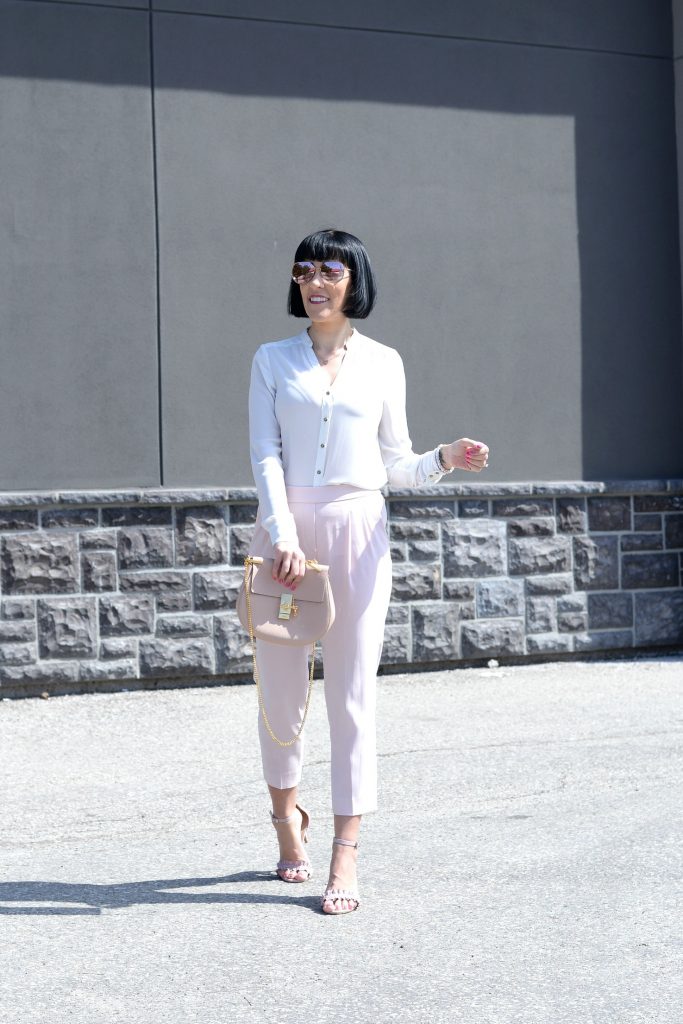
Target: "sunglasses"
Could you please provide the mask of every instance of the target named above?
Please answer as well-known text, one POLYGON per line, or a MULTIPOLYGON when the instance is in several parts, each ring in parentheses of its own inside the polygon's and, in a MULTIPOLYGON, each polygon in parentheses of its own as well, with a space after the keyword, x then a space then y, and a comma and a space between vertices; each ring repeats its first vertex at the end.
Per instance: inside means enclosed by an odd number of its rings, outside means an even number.
MULTIPOLYGON (((336 283, 344 279, 346 268, 342 262, 335 260, 327 260, 322 262, 319 271, 321 278, 326 281, 332 283, 336 283)), ((292 269, 292 279, 299 285, 310 282, 315 276, 318 271, 312 261, 300 261, 295 263, 292 269)))

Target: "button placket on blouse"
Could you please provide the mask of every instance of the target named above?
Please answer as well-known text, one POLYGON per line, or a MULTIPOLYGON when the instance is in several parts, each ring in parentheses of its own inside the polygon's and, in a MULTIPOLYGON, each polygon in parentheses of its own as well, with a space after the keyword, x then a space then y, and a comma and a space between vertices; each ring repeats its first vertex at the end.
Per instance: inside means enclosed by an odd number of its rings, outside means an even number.
POLYGON ((321 417, 318 441, 315 472, 315 479, 314 483, 322 484, 327 451, 333 402, 333 396, 331 390, 331 385, 324 392, 321 405, 321 417))

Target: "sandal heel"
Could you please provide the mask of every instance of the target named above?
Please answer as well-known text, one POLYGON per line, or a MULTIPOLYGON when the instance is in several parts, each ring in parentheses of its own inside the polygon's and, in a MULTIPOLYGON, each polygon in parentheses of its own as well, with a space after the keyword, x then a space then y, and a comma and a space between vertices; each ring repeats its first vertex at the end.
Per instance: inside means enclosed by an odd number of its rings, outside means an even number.
MULTIPOLYGON (((308 857, 297 861, 292 861, 280 859, 276 866, 276 873, 281 880, 290 883, 296 883, 308 881, 312 876, 312 866, 308 857), (306 877, 286 877, 286 873, 293 873, 300 874, 305 873, 306 877)), ((295 808, 301 813, 301 837, 302 843, 308 843, 308 832, 310 825, 310 818, 308 812, 297 803, 295 808)), ((295 812, 286 817, 278 817, 271 811, 271 818, 274 828, 279 823, 288 823, 295 819, 295 812)))

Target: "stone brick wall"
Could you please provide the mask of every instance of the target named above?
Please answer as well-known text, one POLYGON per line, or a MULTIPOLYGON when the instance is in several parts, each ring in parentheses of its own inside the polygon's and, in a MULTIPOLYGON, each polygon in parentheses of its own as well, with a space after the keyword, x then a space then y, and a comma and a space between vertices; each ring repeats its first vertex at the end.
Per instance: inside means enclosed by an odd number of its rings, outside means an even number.
MULTIPOLYGON (((389 531, 394 563, 394 592, 386 628, 383 664, 398 667, 455 664, 493 658, 551 657, 630 648, 683 647, 683 480, 517 484, 451 483, 415 490, 388 489, 389 531)), ((0 493, 0 695, 206 683, 250 678, 250 648, 234 611, 256 510, 255 489, 215 489, 0 493)))

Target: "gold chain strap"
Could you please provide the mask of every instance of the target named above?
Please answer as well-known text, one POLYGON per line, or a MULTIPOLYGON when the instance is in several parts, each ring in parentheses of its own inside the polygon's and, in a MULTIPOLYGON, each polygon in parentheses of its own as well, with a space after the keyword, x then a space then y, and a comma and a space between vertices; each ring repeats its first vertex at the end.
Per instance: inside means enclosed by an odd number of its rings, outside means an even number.
MULTIPOLYGON (((272 728, 267 715, 259 678, 256 659, 256 639, 253 626, 250 597, 251 579, 254 563, 253 558, 247 557, 245 561, 245 591, 249 631, 252 647, 253 677, 256 684, 259 704, 268 733, 275 742, 282 747, 287 747, 294 744, 302 734, 309 708, 312 693, 315 659, 315 653, 316 641, 312 643, 308 691, 303 716, 300 727, 296 735, 290 741, 282 741, 275 734, 272 728)), ((306 564, 315 567, 318 563, 307 560, 306 564)))

